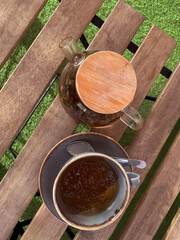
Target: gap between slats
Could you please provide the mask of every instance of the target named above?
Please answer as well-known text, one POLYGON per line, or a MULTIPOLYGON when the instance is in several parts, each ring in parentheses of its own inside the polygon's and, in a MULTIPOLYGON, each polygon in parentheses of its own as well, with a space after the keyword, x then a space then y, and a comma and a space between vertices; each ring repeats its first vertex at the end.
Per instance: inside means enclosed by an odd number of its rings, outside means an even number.
POLYGON ((164 236, 163 240, 178 240, 176 239, 180 238, 180 209, 179 209, 174 217, 174 218, 168 230, 166 235, 164 236))
MULTIPOLYGON (((161 151, 162 146, 167 148, 170 143, 174 137, 172 134, 176 135, 178 127, 178 117, 179 119, 178 113, 180 109, 180 104, 178 104, 173 108, 165 114, 163 114, 163 110, 166 110, 168 100, 170 105, 174 105, 174 101, 178 100, 180 93, 177 91, 180 73, 180 63, 175 70, 172 76, 159 97, 158 102, 156 102, 149 114, 146 120, 144 134, 142 130, 135 138, 133 142, 130 146, 128 150, 129 155, 135 158, 143 158, 144 157, 147 162, 147 167, 144 171, 140 171, 136 170, 137 173, 141 174, 142 181, 145 178, 147 171, 150 175, 150 172, 148 172, 152 166, 154 161, 155 161, 158 153, 157 148, 160 148, 161 152, 160 153, 162 158, 164 157, 164 153, 161 151), (163 146, 164 141, 169 134, 171 129, 176 122, 176 125, 172 132, 168 143, 163 146), (167 122, 169 123, 173 116, 174 118, 173 122, 167 127, 167 122), (163 126, 161 130, 160 124, 163 126), (166 128, 170 128, 167 131, 166 128), (164 131, 162 130, 164 127, 164 131), (144 156, 143 155, 144 151, 144 156)), ((138 189, 134 189, 132 192, 131 200, 134 195, 138 189)), ((115 234, 113 234, 112 239, 116 235, 117 237, 118 231, 118 227, 115 234)), ((124 232, 128 231, 128 225, 126 225, 124 232)), ((147 186, 148 182, 142 184, 147 186)), ((142 186, 143 190, 144 193, 144 187, 142 186)), ((155 167, 157 169, 157 163, 155 167)), ((139 192, 143 191, 139 189, 139 192)), ((120 227, 119 230, 120 233, 120 227)))
POLYGON ((180 169, 178 156, 180 155, 180 133, 179 133, 167 154, 163 162, 157 171, 154 178, 146 192, 144 198, 140 202, 135 210, 135 211, 119 239, 129 240, 133 233, 134 239, 142 240, 147 239, 151 240, 155 234, 158 228, 166 214, 176 197, 179 191, 180 185, 178 178, 180 169), (138 229, 135 233, 134 229, 138 229), (171 163, 173 158, 173 164, 171 163))
MULTIPOLYGON (((179 205, 180 201, 180 191, 179 193, 172 205, 163 221, 159 228, 154 237, 154 240, 159 240, 160 238, 165 239, 162 237, 165 237, 167 232, 167 230, 171 237, 172 236, 180 236, 180 229, 177 225, 176 227, 176 221, 175 221, 178 214, 179 205), (172 234, 172 235, 170 234, 171 232, 172 234), (178 230, 179 228, 179 232, 178 230)), ((178 237, 174 238, 174 239, 170 237, 169 240, 171 239, 172 240, 178 239, 178 237)))
MULTIPOLYGON (((159 72, 167 59, 175 46, 175 41, 166 34, 161 30, 155 26, 151 28, 151 29, 132 60, 132 63, 135 69, 137 75, 138 83, 138 97, 134 99, 133 104, 136 107, 140 105, 146 94, 159 73, 159 72), (168 41, 169 45, 169 49, 166 48, 167 52, 160 56, 159 54, 164 48, 168 41), (149 55, 147 55, 146 50, 149 51, 149 55), (156 65, 156 68, 152 67, 156 65), (145 58, 142 56, 146 56, 145 58)), ((79 231, 75 239, 83 239, 81 240, 88 239, 107 239, 110 237, 118 222, 117 221, 109 227, 95 232, 87 232, 79 231)), ((104 134, 109 135, 117 140, 121 137, 126 127, 118 120, 113 126, 112 128, 97 130, 104 134)), ((149 142, 148 144, 148 135, 146 135, 145 130, 147 130, 145 124, 143 128, 139 133, 141 132, 143 137, 143 142, 147 143, 147 147, 153 143, 149 142)), ((166 133, 162 142, 166 140, 172 129, 175 123, 176 119, 174 118, 166 132, 166 133)), ((139 156, 134 156, 134 151, 129 152, 129 156, 134 158, 146 160, 145 155, 139 156)), ((157 158, 158 153, 161 149, 161 145, 160 143, 158 147, 157 147, 154 156, 155 154, 157 158)), ((137 152, 141 152, 145 154, 147 150, 142 151, 138 150, 137 152)), ((136 147, 140 145, 135 143, 136 147)), ((95 127, 92 131, 96 131, 95 127)), ((148 168, 143 172, 147 172, 148 168)))
POLYGON ((103 2, 103 0, 96 1, 93 5, 89 2, 80 0, 74 1, 66 0, 62 1, 50 19, 29 49, 24 57, 21 61, 16 69, 4 86, 0 93, 1 104, 0 105, 0 132, 3 137, 0 138, 0 143, 1 147, 0 152, 0 157, 8 147, 23 123, 50 82, 56 73, 64 58, 63 54, 59 49, 59 42, 68 35, 72 35, 75 40, 79 39, 93 17, 103 2), (66 12, 73 12, 73 16, 69 15, 69 18, 66 12), (85 9, 89 9, 88 13, 83 10, 85 9), (79 21, 82 17, 83 21, 79 21))
POLYGON ((47 1, 48 0, 28 1, 30 0, 18 1, 17 0, 13 1, 5 0, 7 1, 1 1, 0 3, 1 15, 2 13, 0 20, 0 34, 1 38, 0 45, 0 69, 18 44, 38 14, 44 6, 47 1))
MULTIPOLYGON (((154 176, 157 170, 163 161, 167 152, 170 148, 176 136, 179 129, 179 125, 180 121, 177 121, 177 122, 174 127, 160 152, 154 163, 152 163, 152 167, 148 165, 148 169, 149 169, 144 181, 142 178, 142 183, 138 189, 137 190, 134 196, 132 196, 132 200, 129 205, 125 213, 120 220, 117 227, 116 228, 109 240, 113 240, 119 238, 117 237, 121 235, 124 228, 127 228, 127 223, 129 218, 130 218, 138 203, 141 199, 148 188, 150 183, 154 176)), ((157 240, 161 239, 167 228, 167 225, 170 224, 172 218, 172 214, 175 214, 178 204, 176 200, 173 204, 173 209, 163 221, 161 225, 156 234, 159 237, 153 240, 157 240)), ((150 159, 149 162, 151 161, 150 159)))
MULTIPOLYGON (((123 40, 122 43, 120 47, 122 48, 123 43, 125 44, 123 45, 127 45, 127 41, 128 42, 132 39, 130 39, 132 34, 133 36, 141 23, 143 19, 141 15, 139 15, 139 18, 137 20, 137 24, 138 25, 134 26, 134 30, 132 30, 130 31, 130 35, 127 35, 127 39, 125 40, 124 38, 124 42, 123 40)), ((54 104, 55 107, 58 103, 58 105, 57 107, 59 107, 59 99, 57 99, 59 98, 55 99, 55 104, 54 102, 55 106, 54 104)), ((49 116, 50 112, 51 106, 47 113, 49 116)), ((27 233, 26 231, 25 235, 27 238, 28 231, 27 229, 27 233)), ((58 127, 59 123, 57 121, 55 124, 56 127, 56 123, 58 127)), ((43 123, 41 122, 40 124, 42 128, 44 128, 41 124, 43 123)), ((27 142, 26 148, 28 148, 28 144, 27 142)), ((34 225, 35 227, 35 225, 37 226, 34 221, 34 225)), ((132 10, 134 14, 134 12, 136 10, 132 10)), ((20 155, 17 157, 20 158, 21 152, 20 155)), ((109 45, 110 47, 112 44, 109 45)), ((66 124, 68 125, 67 121, 66 124)), ((108 44, 107 46, 105 47, 108 47, 108 44)), ((37 218, 33 219, 35 220, 37 218)), ((121 33, 120 29, 119 30, 121 33)), ((111 30, 110 28, 109 30, 111 30)), ((32 226, 31 224, 30 226, 32 226)), ((30 227, 29 229, 31 229, 30 227)), ((57 127, 56 128, 57 130, 57 127)))
MULTIPOLYGON (((23 108, 25 117, 29 113, 24 104, 25 103, 31 108, 34 103, 35 95, 33 100, 31 93, 40 95, 43 90, 41 85, 38 81, 37 76, 41 79, 45 87, 47 85, 45 80, 49 80, 59 66, 63 58, 62 54, 57 55, 57 51, 46 45, 44 41, 49 41, 49 44, 52 44, 48 36, 54 39, 53 45, 55 49, 59 49, 59 44, 60 39, 70 34, 76 39, 80 37, 91 20, 103 2, 102 0, 97 1, 93 5, 88 2, 80 0, 74 2, 66 0, 62 2, 46 25, 25 56, 18 67, 1 92, 1 101, 4 96, 4 101, 1 102, 1 106, 6 109, 7 105, 14 103, 10 99, 13 91, 15 99, 19 94, 19 105, 16 101, 14 102, 18 105, 13 107, 13 110, 10 115, 17 111, 16 118, 18 117, 18 123, 21 124, 22 118, 20 110, 22 109, 21 103, 24 107, 23 108), (33 91, 28 92, 27 89, 29 89, 27 83, 20 85, 21 81, 26 74, 30 74, 26 80, 30 85, 37 80, 38 87, 33 91), (43 61, 47 64, 43 64, 40 57, 40 46, 45 48, 43 61), (49 65, 46 56, 47 52, 49 58, 51 52, 53 61, 49 65), (70 12, 69 5, 73 10, 74 18, 71 16, 67 17, 67 12, 70 12), (13 84, 17 84, 18 80, 21 88, 16 93, 15 85, 13 89, 13 84), (37 53, 39 64, 39 69, 37 62, 32 60, 35 58, 37 53), (26 99, 25 96, 27 93, 31 95, 30 99, 26 99), (43 69, 48 63, 48 68, 45 72, 43 69), (35 73, 30 67, 30 65, 34 65, 35 73), (88 14, 84 12, 82 9, 88 9, 88 14), (70 24, 68 29, 66 22, 63 21, 66 21, 70 24), (78 21, 82 18, 84 17, 84 21, 78 21), (54 34, 50 34, 53 28, 54 34), (43 77, 43 73, 45 76, 48 72, 48 76, 43 77), (24 102, 25 98, 28 102, 24 102), (31 64, 28 62, 31 60, 31 64)), ((72 133, 77 125, 66 113, 62 107, 58 95, 48 112, 48 117, 44 117, 41 124, 45 124, 43 128, 37 127, 35 132, 29 140, 24 149, 18 157, 0 184, 0 191, 2 192, 3 198, 0 204, 4 207, 0 207, 1 215, 0 224, 3 231, 0 236, 0 239, 6 239, 22 214, 37 191, 37 180, 40 166, 44 157, 47 153, 59 140, 72 133), (27 196, 22 200, 22 196, 25 191, 27 196), (41 139, 46 140, 41 146, 41 139), (24 190, 20 190, 21 183, 24 190), (42 149, 46 149, 47 150, 42 153, 42 149), (30 184, 31 188, 27 188, 28 184, 30 184), (56 130, 59 126, 59 132, 56 130), (31 149, 27 147, 31 145, 31 149), (13 190, 17 188, 17 192, 13 190), (25 159, 29 161, 24 162, 25 159), (6 192, 6 185, 8 190, 6 192), (17 193, 19 188, 20 192, 17 193), (31 169, 31 175, 29 169, 31 169), (17 204, 16 208, 14 204, 17 204), (61 120, 61 125, 59 124, 61 120)), ((3 126, 3 121, 1 121, 0 131, 3 136, 0 140, 2 141, 1 148, 2 151, 6 149, 8 143, 13 134, 10 128, 11 126, 16 127, 14 134, 19 127, 15 124, 14 126, 15 119, 12 120, 13 116, 8 116, 8 112, 0 112, 6 121, 7 126, 3 126), (6 127, 8 127, 10 133, 6 132, 6 127), (4 130, 7 135, 7 140, 5 136, 4 130), (3 147, 3 142, 5 143, 3 147)))

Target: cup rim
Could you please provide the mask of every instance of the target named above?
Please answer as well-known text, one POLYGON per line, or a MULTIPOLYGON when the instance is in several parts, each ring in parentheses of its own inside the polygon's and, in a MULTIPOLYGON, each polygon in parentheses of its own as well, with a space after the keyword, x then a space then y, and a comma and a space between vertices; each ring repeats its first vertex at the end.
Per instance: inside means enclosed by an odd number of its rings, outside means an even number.
POLYGON ((53 200, 55 208, 62 220, 68 224, 78 229, 85 230, 97 230, 105 227, 109 225, 115 221, 124 211, 127 205, 129 199, 130 193, 130 184, 126 172, 119 162, 118 162, 114 159, 106 154, 94 152, 85 152, 72 157, 68 161, 61 169, 55 179, 53 187, 53 200), (88 226, 75 223, 70 220, 65 216, 64 215, 58 206, 58 204, 56 198, 56 190, 57 184, 59 180, 60 176, 65 169, 72 163, 82 158, 86 157, 88 156, 98 156, 103 157, 109 160, 114 162, 122 172, 126 182, 127 189, 125 199, 120 210, 117 215, 112 218, 113 219, 108 220, 101 224, 97 225, 88 226))
MULTIPOLYGON (((71 135, 67 136, 56 143, 48 152, 44 158, 39 171, 38 182, 39 189, 42 199, 48 210, 54 217, 60 221, 64 222, 64 220, 63 220, 58 217, 52 212, 47 205, 46 199, 42 190, 42 176, 43 170, 45 166, 45 164, 49 157, 52 152, 61 144, 69 139, 71 139, 72 136, 77 136, 82 135, 80 136, 87 135, 95 135, 103 137, 109 139, 109 140, 114 142, 124 153, 127 157, 128 159, 129 157, 129 155, 125 149, 115 140, 111 137, 101 133, 91 132, 80 132, 82 133, 78 133, 71 135)), ((132 165, 131 168, 132 169, 133 169, 132 165)))

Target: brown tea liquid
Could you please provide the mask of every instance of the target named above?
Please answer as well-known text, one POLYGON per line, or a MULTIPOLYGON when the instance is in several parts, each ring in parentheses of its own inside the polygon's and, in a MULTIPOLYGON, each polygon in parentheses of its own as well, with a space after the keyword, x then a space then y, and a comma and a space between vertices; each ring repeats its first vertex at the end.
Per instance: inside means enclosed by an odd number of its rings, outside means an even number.
POLYGON ((74 162, 64 170, 60 179, 59 189, 62 200, 66 206, 70 210, 74 213, 86 214, 90 215, 104 211, 112 203, 116 196, 118 188, 118 179, 116 173, 114 169, 104 158, 91 156, 79 160, 74 162))

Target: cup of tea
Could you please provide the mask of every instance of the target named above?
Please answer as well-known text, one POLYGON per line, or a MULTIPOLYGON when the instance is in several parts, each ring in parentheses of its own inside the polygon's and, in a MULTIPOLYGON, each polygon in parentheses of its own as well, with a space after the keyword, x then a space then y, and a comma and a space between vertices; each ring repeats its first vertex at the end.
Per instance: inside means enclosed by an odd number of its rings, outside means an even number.
POLYGON ((60 170, 54 182, 53 189, 53 200, 55 208, 61 219, 73 227, 84 230, 97 230, 109 225, 117 219, 124 211, 127 205, 130 193, 130 183, 127 174, 122 165, 111 157, 103 153, 92 152, 88 153, 81 153, 69 159, 60 170))

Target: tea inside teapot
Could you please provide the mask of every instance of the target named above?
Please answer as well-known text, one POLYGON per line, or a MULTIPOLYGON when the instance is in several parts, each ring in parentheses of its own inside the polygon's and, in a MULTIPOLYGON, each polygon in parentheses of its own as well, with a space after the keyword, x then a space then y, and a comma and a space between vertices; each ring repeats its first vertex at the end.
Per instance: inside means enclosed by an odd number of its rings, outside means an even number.
POLYGON ((69 62, 64 69, 61 75, 60 82, 60 99, 66 111, 73 117, 83 122, 88 125, 95 127, 109 126, 113 122, 124 114, 125 114, 129 121, 121 119, 121 120, 134 129, 141 127, 139 123, 142 120, 140 114, 134 109, 136 114, 128 112, 124 113, 135 95, 137 83, 136 79, 136 75, 132 66, 124 57, 117 53, 109 51, 88 51, 82 52, 76 43, 72 38, 66 38, 60 45, 66 57, 68 58, 69 62), (138 114, 138 118, 134 116, 138 114))
POLYGON ((79 67, 82 63, 81 60, 78 64, 77 59, 81 59, 85 60, 88 56, 98 51, 88 51, 82 52, 77 45, 75 41, 71 38, 68 38, 64 40, 63 41, 60 45, 66 57, 68 58, 69 62, 64 69, 61 75, 60 82, 60 90, 59 92, 61 101, 63 105, 63 106, 68 113, 68 114, 77 119, 88 125, 93 126, 99 127, 100 126, 104 126, 110 123, 119 117, 120 113, 112 114, 102 114, 95 112, 87 107, 80 99, 76 90, 76 77, 77 71, 79 67))

